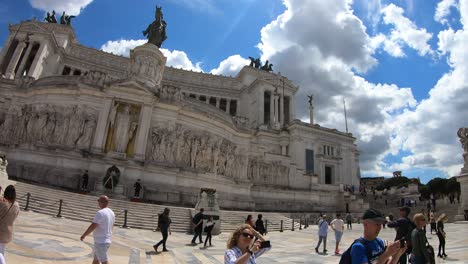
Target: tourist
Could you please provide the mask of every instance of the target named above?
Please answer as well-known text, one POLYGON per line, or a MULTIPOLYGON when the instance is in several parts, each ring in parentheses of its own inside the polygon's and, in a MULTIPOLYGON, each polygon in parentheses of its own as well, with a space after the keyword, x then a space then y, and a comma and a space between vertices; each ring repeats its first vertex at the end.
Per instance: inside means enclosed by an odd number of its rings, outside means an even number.
POLYGON ((134 187, 134 197, 139 198, 140 196, 140 192, 142 188, 141 184, 141 180, 139 179, 135 182, 134 187))
POLYGON ((351 213, 348 212, 346 216, 347 228, 348 230, 352 230, 352 217, 351 213))
POLYGON ((427 240, 425 230, 424 232, 423 228, 426 224, 426 219, 424 215, 421 213, 414 215, 413 220, 416 226, 413 230, 411 236, 412 251, 411 252, 411 264, 424 264, 429 263, 430 257, 426 249, 426 244, 427 240))
MULTIPOLYGON (((425 216, 426 216, 426 213, 424 208, 422 208, 420 212, 422 214, 425 216)), ((426 226, 423 227, 424 232, 426 232, 426 226)))
POLYGON ((212 247, 212 234, 211 234, 215 224, 212 216, 209 216, 207 223, 206 221, 205 230, 203 230, 207 233, 206 236, 204 244, 204 248, 208 247, 207 246, 207 242, 209 239, 209 246, 212 247))
POLYGON ((334 230, 335 234, 336 245, 335 250, 335 254, 337 254, 337 256, 340 252, 339 248, 339 244, 341 240, 344 230, 344 222, 341 218, 341 214, 337 213, 339 214, 336 214, 336 218, 330 223, 331 228, 334 230))
POLYGON ((438 253, 438 257, 444 258, 448 256, 445 253, 446 234, 444 230, 444 221, 445 223, 448 219, 448 216, 444 213, 440 215, 437 221, 437 234, 439 241, 438 253), (442 255, 441 253, 442 251, 442 255))
POLYGON ((192 245, 196 245, 196 239, 198 236, 199 240, 199 243, 203 243, 202 237, 203 225, 203 217, 204 208, 201 208, 199 212, 192 218, 192 223, 194 231, 194 236, 191 242, 192 245))
POLYGON ((254 228, 255 228, 255 226, 252 219, 252 215, 249 214, 246 219, 245 222, 245 224, 248 224, 254 228))
POLYGON ((434 231, 436 233, 437 229, 436 231, 436 224, 434 212, 433 210, 430 210, 429 218, 430 222, 430 233, 433 234, 432 232, 434 231))
POLYGON ((363 221, 364 233, 362 237, 354 242, 350 250, 351 259, 353 264, 381 263, 385 263, 396 264, 401 255, 406 251, 406 245, 401 245, 404 247, 400 247, 400 242, 398 241, 393 242, 386 246, 383 240, 377 237, 382 227, 382 223, 386 221, 382 213, 375 209, 371 208, 366 210, 362 217, 363 221), (368 252, 370 253, 368 257, 368 252))
MULTIPOLYGON (((396 230, 396 235, 394 241, 399 241, 400 239, 404 239, 408 242, 411 238, 411 233, 414 228, 415 228, 415 225, 408 217, 411 211, 409 207, 401 207, 399 210, 400 218, 395 221, 391 221, 387 224, 389 228, 395 228, 396 230)), ((408 249, 407 252, 403 253, 400 258, 399 263, 402 264, 406 264, 407 262, 408 255, 411 251, 411 245, 410 242, 407 246, 408 249)))
POLYGON ((167 252, 166 242, 169 234, 170 236, 171 234, 171 230, 170 228, 171 220, 169 216, 170 210, 169 208, 165 208, 162 214, 159 215, 158 220, 158 228, 161 232, 162 236, 162 238, 158 243, 153 246, 155 252, 158 252, 158 248, 162 243, 163 247, 163 252, 167 252))
MULTIPOLYGON (((5 263, 4 257, 5 253, 6 244, 12 240, 13 234, 13 228, 15 220, 16 220, 20 210, 18 202, 16 202, 16 191, 14 185, 10 185, 5 188, 4 193, 4 197, 0 199, 0 259, 0 263, 5 263)), ((0 189, 1 192, 1 186, 0 189)))
POLYGON ((82 176, 82 182, 81 189, 83 190, 87 190, 88 188, 88 183, 89 179, 88 170, 85 170, 85 172, 82 176))
POLYGON ((264 242, 265 240, 253 227, 247 224, 245 224, 235 230, 230 237, 227 243, 227 249, 224 256, 224 264, 255 264, 258 257, 259 257, 267 251, 271 249, 271 245, 261 249, 261 242, 264 242), (259 239, 252 244, 252 240, 256 237, 259 239))
POLYGON ((325 214, 321 216, 321 219, 318 224, 318 233, 319 239, 316 247, 315 248, 316 253, 319 253, 319 249, 320 245, 322 242, 323 240, 323 253, 325 253, 327 252, 326 248, 326 244, 328 228, 328 223, 326 220, 327 216, 325 214))
POLYGON ((259 214, 255 224, 255 228, 257 232, 258 231, 261 235, 264 235, 266 233, 266 229, 264 225, 264 223, 262 219, 262 214, 259 214))
POLYGON ((100 210, 98 210, 91 224, 83 234, 80 238, 82 242, 88 234, 93 233, 94 239, 94 245, 93 256, 94 254, 93 264, 101 263, 104 264, 108 264, 109 260, 107 254, 107 252, 111 244, 113 226, 115 222, 115 216, 113 211, 108 207, 109 203, 109 199, 106 195, 101 195, 98 200, 98 203, 100 210))

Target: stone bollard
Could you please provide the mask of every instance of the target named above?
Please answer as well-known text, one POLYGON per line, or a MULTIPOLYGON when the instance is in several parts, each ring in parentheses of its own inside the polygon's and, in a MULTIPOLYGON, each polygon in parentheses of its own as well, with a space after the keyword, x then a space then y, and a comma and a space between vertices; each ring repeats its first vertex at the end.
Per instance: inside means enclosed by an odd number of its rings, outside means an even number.
POLYGON ((29 211, 29 206, 31 194, 28 192, 27 195, 26 204, 24 210, 25 211, 29 211))
POLYGON ((280 225, 280 232, 283 232, 283 220, 281 220, 280 225))
POLYGON ((61 218, 63 216, 61 216, 63 201, 61 198, 59 201, 59 207, 58 214, 56 216, 57 218, 61 218))
POLYGON ((295 231, 294 226, 294 219, 292 219, 292 227, 291 231, 295 231))
POLYGON ((302 218, 300 218, 299 225, 299 230, 302 230, 302 218))
POLYGON ((124 222, 122 228, 128 228, 127 221, 128 210, 126 208, 124 211, 124 222))

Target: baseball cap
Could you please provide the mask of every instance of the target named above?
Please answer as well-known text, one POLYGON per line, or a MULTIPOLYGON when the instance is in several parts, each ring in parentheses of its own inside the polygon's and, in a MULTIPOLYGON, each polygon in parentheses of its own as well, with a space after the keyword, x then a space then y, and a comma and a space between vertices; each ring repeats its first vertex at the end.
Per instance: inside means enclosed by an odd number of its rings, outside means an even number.
POLYGON ((365 220, 367 219, 372 220, 378 222, 386 222, 386 220, 383 214, 379 211, 375 209, 371 208, 368 208, 364 213, 362 219, 365 220))

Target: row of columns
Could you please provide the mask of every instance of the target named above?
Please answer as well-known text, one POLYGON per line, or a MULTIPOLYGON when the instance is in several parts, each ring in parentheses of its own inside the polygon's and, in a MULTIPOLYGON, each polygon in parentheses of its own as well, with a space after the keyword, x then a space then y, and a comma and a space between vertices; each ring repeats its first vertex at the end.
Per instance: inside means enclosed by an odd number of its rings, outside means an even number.
MULTIPOLYGON (((270 123, 273 125, 278 124, 276 125, 284 126, 286 117, 285 116, 285 95, 270 91, 270 123)), ((265 101, 265 91, 261 89, 261 94, 259 102, 259 106, 261 110, 261 113, 263 113, 263 109, 265 101)), ((290 97, 289 114, 289 120, 292 120, 293 116, 293 112, 294 102, 292 97, 290 97)), ((263 117, 263 114, 261 114, 261 119, 262 123, 266 123, 263 117)))
MULTIPOLYGON (((226 107, 225 112, 228 114, 230 114, 230 110, 231 102, 234 101, 236 104, 236 112, 238 111, 238 100, 233 100, 227 98, 223 98, 215 97, 216 101, 216 103, 215 107, 219 109, 220 109, 220 103, 221 99, 225 99, 226 101, 226 107)), ((208 104, 210 103, 210 98, 214 98, 213 97, 207 96, 205 96, 205 103, 208 104)), ((200 98, 201 97, 204 95, 197 95, 199 94, 195 95, 197 100, 199 100, 203 102, 200 98)), ((235 116, 237 114, 235 113, 234 113, 235 116)))
MULTIPOLYGON (((18 40, 18 43, 13 54, 11 58, 3 57, 3 59, 9 59, 8 65, 5 72, 5 77, 9 79, 14 79, 17 73, 20 77, 25 69, 25 67, 31 53, 31 51, 36 44, 40 45, 38 50, 34 58, 28 73, 28 76, 34 77, 38 77, 35 71, 39 63, 44 57, 45 45, 39 42, 35 41, 18 40), (23 53, 24 52, 24 56, 21 56, 23 53), (18 67, 17 71, 14 70, 18 67), (23 59, 20 61, 21 57, 23 59), (26 51, 23 50, 26 48, 26 51)), ((13 45, 14 41, 15 40, 9 41, 9 45, 13 45)), ((8 50, 8 46, 3 49, 8 50)))

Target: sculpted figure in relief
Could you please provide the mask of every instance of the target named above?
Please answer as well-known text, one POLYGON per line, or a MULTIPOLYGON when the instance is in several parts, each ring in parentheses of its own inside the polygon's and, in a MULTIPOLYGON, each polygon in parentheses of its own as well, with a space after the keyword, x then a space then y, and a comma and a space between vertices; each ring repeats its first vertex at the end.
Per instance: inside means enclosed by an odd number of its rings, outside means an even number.
POLYGON ((128 140, 129 142, 130 122, 130 117, 131 119, 130 111, 130 107, 127 105, 125 105, 122 112, 117 113, 116 122, 116 126, 114 131, 115 149, 116 152, 125 153, 127 148, 128 140))
POLYGON ((96 121, 94 115, 90 113, 87 113, 85 118, 83 132, 77 142, 77 147, 80 149, 88 149, 90 148, 91 140, 95 130, 96 126, 96 121))
POLYGON ((78 106, 74 106, 72 114, 70 119, 70 123, 67 135, 66 141, 66 145, 70 147, 75 147, 77 141, 81 134, 83 126, 83 119, 80 113, 82 111, 81 110, 78 106))

